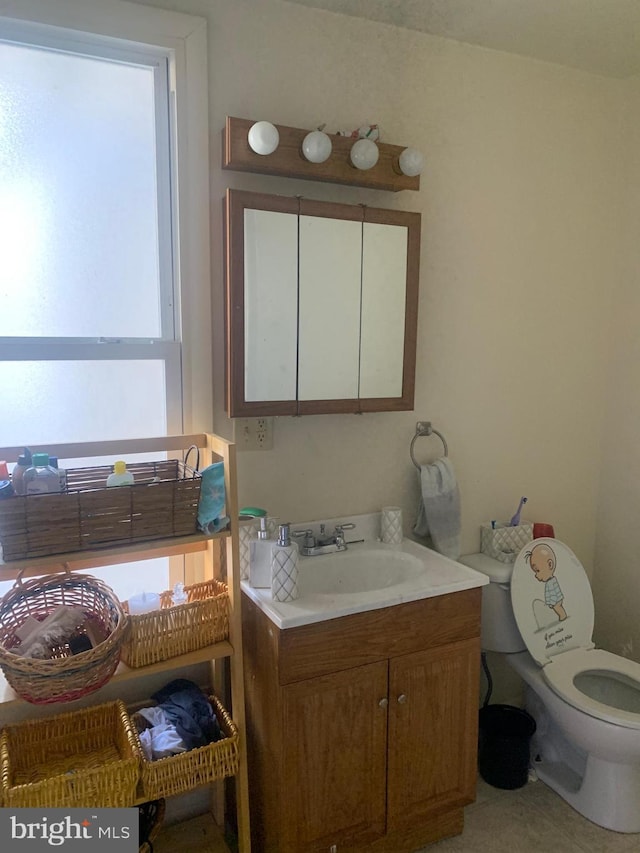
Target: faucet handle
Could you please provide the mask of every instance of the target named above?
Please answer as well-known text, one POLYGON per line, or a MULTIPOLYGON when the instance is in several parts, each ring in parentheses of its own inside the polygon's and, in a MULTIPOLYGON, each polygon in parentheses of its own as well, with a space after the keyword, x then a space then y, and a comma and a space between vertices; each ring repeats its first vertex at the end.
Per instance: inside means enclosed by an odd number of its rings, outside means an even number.
POLYGON ((314 533, 312 529, 303 529, 305 530, 293 531, 291 535, 295 537, 304 537, 303 547, 308 548, 312 548, 316 546, 316 541, 314 533))
POLYGON ((355 528, 357 524, 353 523, 342 523, 337 525, 336 524, 335 529, 337 532, 341 532, 345 530, 350 530, 355 528))

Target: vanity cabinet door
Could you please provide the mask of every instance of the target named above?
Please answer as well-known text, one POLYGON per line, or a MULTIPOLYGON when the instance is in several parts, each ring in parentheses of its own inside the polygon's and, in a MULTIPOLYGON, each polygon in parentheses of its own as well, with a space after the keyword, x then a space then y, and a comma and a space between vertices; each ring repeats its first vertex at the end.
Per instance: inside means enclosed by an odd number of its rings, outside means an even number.
POLYGON ((471 803, 475 797, 477 754, 479 674, 479 639, 473 638, 392 659, 389 668, 389 722, 387 824, 388 831, 405 827, 429 816, 471 803))
POLYGON ((285 842, 281 849, 297 853, 326 852, 335 844, 339 850, 351 843, 364 845, 385 834, 387 714, 387 688, 388 664, 382 661, 334 674, 295 683, 283 688, 283 733, 284 765, 282 799, 285 842))

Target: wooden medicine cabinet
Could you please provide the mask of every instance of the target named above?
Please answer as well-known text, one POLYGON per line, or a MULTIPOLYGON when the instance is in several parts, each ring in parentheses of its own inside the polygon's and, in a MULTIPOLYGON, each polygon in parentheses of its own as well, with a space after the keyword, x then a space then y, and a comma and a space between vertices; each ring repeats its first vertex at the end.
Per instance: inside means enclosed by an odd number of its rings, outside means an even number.
POLYGON ((226 283, 226 399, 228 416, 232 417, 413 410, 420 242, 420 213, 415 213, 228 190, 225 211, 226 283))

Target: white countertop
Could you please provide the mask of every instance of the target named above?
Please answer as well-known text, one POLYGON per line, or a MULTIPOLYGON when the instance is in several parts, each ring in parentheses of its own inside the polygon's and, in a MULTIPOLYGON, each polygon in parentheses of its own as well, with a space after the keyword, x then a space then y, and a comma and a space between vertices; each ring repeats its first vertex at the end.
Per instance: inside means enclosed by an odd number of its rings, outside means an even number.
POLYGON ((286 603, 273 601, 270 589, 251 587, 248 581, 241 581, 242 591, 281 629, 300 626, 361 612, 393 606, 403 603, 483 586, 489 582, 488 576, 408 539, 399 546, 388 546, 375 539, 367 539, 363 542, 350 544, 347 551, 328 555, 309 557, 299 556, 300 596, 296 601, 286 603), (389 554, 389 563, 393 563, 394 554, 400 552, 399 561, 402 565, 411 565, 412 571, 388 582, 383 588, 343 593, 312 591, 315 584, 309 573, 320 572, 335 574, 335 568, 339 571, 348 569, 350 562, 344 562, 341 567, 338 562, 346 556, 353 566, 358 562, 357 556, 364 553, 371 557, 372 563, 380 564, 385 562, 383 554, 389 554))

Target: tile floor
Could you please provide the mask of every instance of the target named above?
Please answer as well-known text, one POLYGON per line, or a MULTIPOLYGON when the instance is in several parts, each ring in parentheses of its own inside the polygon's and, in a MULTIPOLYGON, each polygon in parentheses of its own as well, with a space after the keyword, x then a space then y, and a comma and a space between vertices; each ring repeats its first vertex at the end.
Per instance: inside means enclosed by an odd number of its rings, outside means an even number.
MULTIPOLYGON (((479 777, 476 802, 465 809, 465 828, 463 834, 425 847, 420 853, 550 853, 633 853, 640 851, 640 834, 629 835, 608 831, 588 821, 570 807, 554 792, 540 781, 530 782, 523 788, 513 791, 501 790, 491 787, 479 777)), ((207 815, 163 830, 154 843, 154 853, 230 853, 211 817, 207 815)))
POLYGON ((640 834, 622 834, 603 829, 584 818, 541 781, 534 781, 515 791, 502 790, 491 787, 479 777, 476 802, 465 809, 465 828, 462 835, 424 847, 424 853, 509 853, 548 853, 553 850, 568 853, 636 853, 640 850, 640 834))

